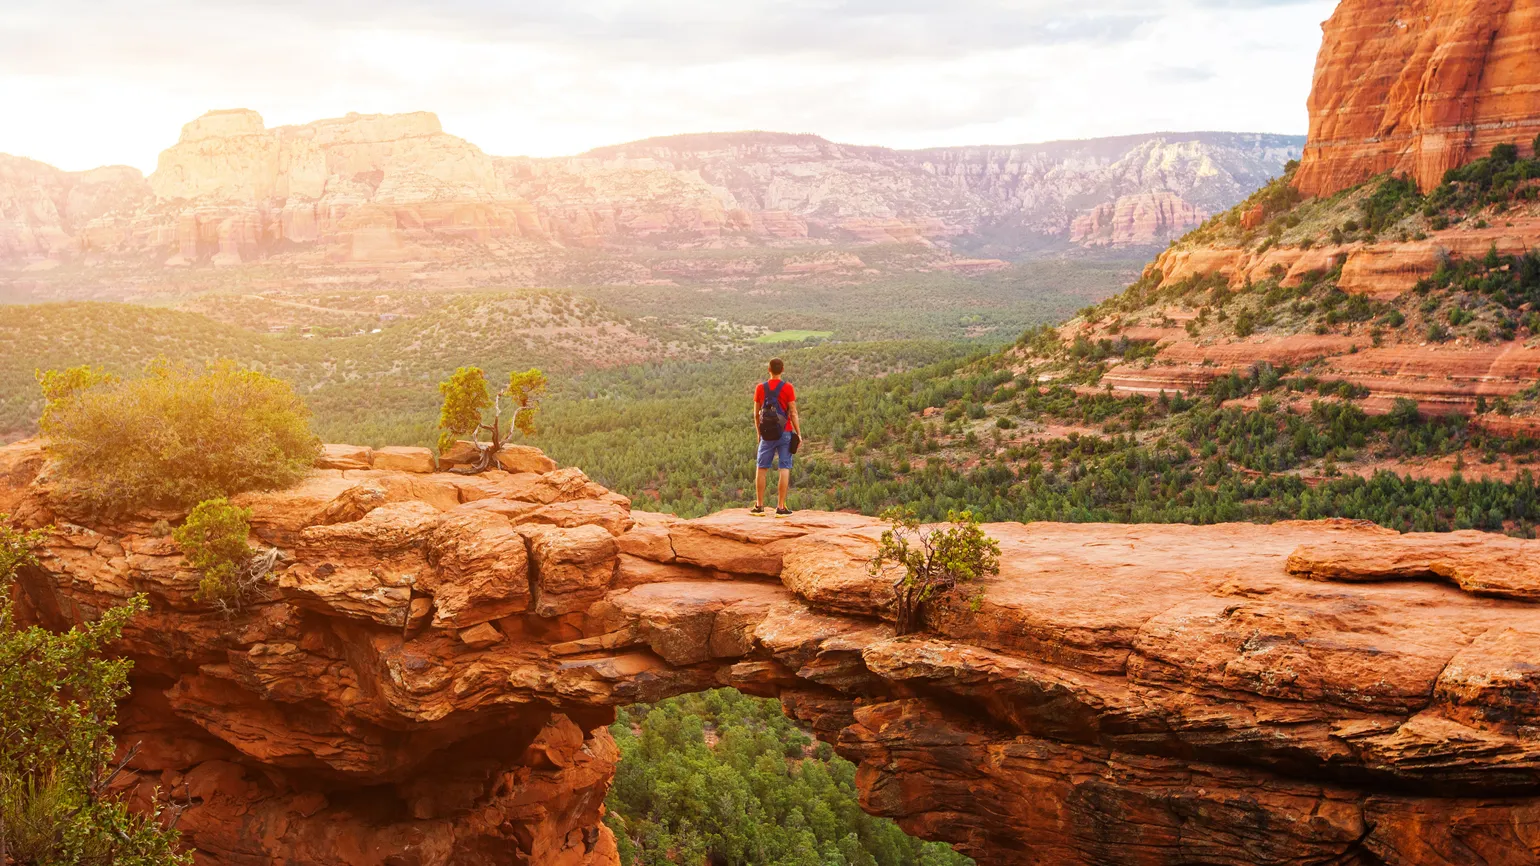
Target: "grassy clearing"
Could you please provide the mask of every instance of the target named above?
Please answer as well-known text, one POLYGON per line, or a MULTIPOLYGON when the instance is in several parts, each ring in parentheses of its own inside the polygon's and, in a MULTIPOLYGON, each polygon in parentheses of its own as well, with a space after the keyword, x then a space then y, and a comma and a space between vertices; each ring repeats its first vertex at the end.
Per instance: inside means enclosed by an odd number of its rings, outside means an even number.
POLYGON ((768 344, 796 342, 814 339, 825 339, 833 335, 832 331, 797 330, 793 329, 779 331, 762 335, 754 339, 754 343, 768 344))

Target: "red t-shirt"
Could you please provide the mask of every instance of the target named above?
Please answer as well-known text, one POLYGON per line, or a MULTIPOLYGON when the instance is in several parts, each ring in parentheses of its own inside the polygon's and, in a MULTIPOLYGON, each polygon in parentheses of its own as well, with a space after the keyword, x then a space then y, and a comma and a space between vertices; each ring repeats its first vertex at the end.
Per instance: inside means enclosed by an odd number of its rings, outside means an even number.
MULTIPOLYGON (((787 381, 783 380, 778 395, 778 401, 782 409, 788 416, 788 426, 790 426, 789 415, 790 404, 796 399, 793 385, 787 381)), ((762 404, 766 398, 766 384, 762 382, 756 386, 755 397, 756 406, 762 404)))

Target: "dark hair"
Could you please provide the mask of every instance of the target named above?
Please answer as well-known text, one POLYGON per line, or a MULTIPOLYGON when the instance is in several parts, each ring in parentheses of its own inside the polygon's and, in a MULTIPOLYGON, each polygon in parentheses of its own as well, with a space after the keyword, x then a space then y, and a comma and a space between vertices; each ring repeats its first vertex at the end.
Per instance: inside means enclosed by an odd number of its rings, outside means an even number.
POLYGON ((780 376, 784 370, 784 361, 779 357, 769 360, 769 370, 772 375, 780 376))

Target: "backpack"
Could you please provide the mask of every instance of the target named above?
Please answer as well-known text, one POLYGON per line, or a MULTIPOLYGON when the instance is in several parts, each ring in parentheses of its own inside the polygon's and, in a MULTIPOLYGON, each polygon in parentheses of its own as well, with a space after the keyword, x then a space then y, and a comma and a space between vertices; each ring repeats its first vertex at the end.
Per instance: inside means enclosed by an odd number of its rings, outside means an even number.
POLYGON ((787 420, 787 416, 780 404, 779 395, 785 383, 782 379, 773 385, 769 382, 764 383, 765 398, 760 408, 757 426, 761 441, 778 441, 785 432, 787 420))

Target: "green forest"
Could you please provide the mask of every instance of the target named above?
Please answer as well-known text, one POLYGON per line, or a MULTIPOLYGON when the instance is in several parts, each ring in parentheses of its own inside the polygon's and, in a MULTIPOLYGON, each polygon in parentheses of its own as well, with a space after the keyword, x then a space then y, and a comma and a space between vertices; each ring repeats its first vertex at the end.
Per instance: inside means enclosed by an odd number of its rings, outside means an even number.
POLYGON ((830 745, 815 742, 783 714, 777 701, 747 697, 731 689, 720 689, 619 710, 611 731, 623 756, 607 800, 607 822, 615 834, 624 866, 676 866, 680 864, 732 864, 736 866, 959 866, 973 862, 940 843, 925 843, 906 836, 892 821, 867 815, 856 803, 855 766, 835 755, 830 745))

